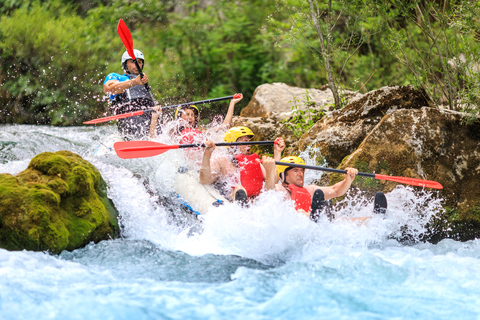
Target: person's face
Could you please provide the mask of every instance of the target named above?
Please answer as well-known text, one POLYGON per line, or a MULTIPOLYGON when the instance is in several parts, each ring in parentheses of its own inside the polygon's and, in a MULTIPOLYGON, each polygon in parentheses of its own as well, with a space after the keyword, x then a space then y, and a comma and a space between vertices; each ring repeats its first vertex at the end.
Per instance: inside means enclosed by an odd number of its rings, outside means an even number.
POLYGON ((181 118, 187 122, 189 126, 193 128, 195 124, 195 112, 191 109, 186 108, 184 109, 183 109, 181 114, 181 118))
MULTIPOLYGON (((240 153, 247 155, 251 154, 250 153, 250 145, 240 145, 242 146, 237 146, 240 153)), ((247 142, 251 141, 251 137, 249 136, 243 136, 239 138, 238 137, 237 142, 247 142)))
POLYGON ((285 173, 285 182, 288 184, 293 184, 297 186, 298 187, 303 187, 304 183, 304 175, 305 169, 303 168, 292 168, 285 173))
MULTIPOLYGON (((136 66, 132 59, 128 59, 126 62, 127 70, 128 68, 129 73, 134 74, 139 74, 139 71, 136 66)), ((137 59, 137 61, 141 69, 142 68, 143 70, 143 63, 144 63, 142 59, 137 59)))

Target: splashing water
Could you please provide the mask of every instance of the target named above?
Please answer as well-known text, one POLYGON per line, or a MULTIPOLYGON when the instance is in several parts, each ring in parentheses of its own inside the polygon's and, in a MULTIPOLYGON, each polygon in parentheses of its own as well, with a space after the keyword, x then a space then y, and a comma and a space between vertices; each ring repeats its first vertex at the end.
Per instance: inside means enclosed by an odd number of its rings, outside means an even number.
MULTIPOLYGON (((316 224, 300 214, 279 194, 272 191, 262 194, 251 208, 242 208, 234 205, 212 208, 201 222, 193 218, 176 199, 174 186, 176 171, 185 161, 181 150, 172 150, 152 158, 122 160, 110 149, 117 138, 114 127, 104 126, 97 128, 76 127, 16 126, 0 126, 0 172, 15 174, 25 169, 34 155, 47 151, 68 150, 79 154, 98 168, 108 185, 108 194, 119 211, 122 230, 122 238, 88 245, 84 248, 54 256, 39 252, 10 252, 0 248, 0 319, 83 319, 87 318, 144 319, 288 319, 292 318, 307 319, 383 319, 387 318, 408 319, 478 319, 480 312, 480 240, 463 243, 447 240, 435 244, 416 242, 406 245, 396 241, 407 233, 411 239, 419 240, 431 216, 441 211, 441 202, 428 191, 400 185, 387 195, 389 207, 385 218, 372 215, 373 200, 359 193, 351 194, 335 205, 334 212, 339 219, 331 223, 324 217, 316 224), (372 216, 366 223, 358 225, 342 218, 372 216)), ((155 141, 175 145, 179 140, 164 134, 155 141)), ((321 177, 321 172, 307 171, 306 180, 312 181, 321 177)), ((308 164, 315 164, 315 160, 303 154, 308 164)))

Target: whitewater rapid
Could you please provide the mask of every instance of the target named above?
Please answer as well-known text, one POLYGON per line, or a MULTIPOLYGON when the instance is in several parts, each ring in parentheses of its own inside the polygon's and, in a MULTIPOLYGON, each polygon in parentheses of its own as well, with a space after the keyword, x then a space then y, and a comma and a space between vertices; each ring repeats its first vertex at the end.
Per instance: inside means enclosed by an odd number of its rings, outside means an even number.
MULTIPOLYGON (((343 220, 332 223, 323 218, 317 225, 298 213, 274 191, 262 194, 255 205, 247 209, 235 206, 212 208, 201 222, 191 217, 175 198, 174 185, 176 170, 184 161, 182 151, 173 150, 152 158, 124 160, 117 157, 111 148, 116 138, 114 126, 61 128, 45 126, 0 126, 0 173, 18 174, 38 152, 68 150, 77 153, 90 162, 100 171, 108 186, 108 195, 117 207, 122 228, 122 238, 90 244, 85 248, 56 255, 40 252, 12 252, 0 249, 0 319, 133 319, 246 319, 340 319, 452 319, 479 319, 480 312, 480 240, 463 243, 447 239, 435 244, 416 242, 403 243, 396 240, 406 231, 412 239, 420 239, 428 218, 442 210, 441 203, 430 191, 400 185, 386 195, 389 205, 386 218, 374 215, 367 223, 360 225, 343 220)), ((334 208, 338 217, 357 217, 372 215, 373 199, 360 195, 349 195, 334 208)), ((169 144, 178 143, 172 137, 162 136, 156 141, 169 144)), ((321 172, 307 172, 307 180, 311 181, 320 177, 321 172)), ((307 163, 315 164, 316 159, 307 159, 307 163)))

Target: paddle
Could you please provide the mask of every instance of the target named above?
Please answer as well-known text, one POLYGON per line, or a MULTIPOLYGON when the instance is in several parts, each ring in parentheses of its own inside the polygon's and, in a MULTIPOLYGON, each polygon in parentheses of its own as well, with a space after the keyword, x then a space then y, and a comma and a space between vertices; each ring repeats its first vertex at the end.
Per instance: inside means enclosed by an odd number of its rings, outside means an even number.
MULTIPOLYGON (((365 173, 359 172, 357 175, 365 177, 368 177, 380 180, 385 180, 392 181, 404 184, 422 187, 437 189, 443 189, 443 186, 439 183, 435 181, 425 180, 420 179, 403 177, 375 174, 365 173)), ((274 162, 278 165, 281 165, 291 167, 296 167, 308 169, 318 170, 344 174, 348 171, 345 170, 335 169, 317 166, 303 165, 290 163, 278 162, 274 162)))
MULTIPOLYGON (((117 27, 117 31, 129 55, 132 59, 136 66, 141 78, 144 76, 142 70, 139 65, 136 59, 134 52, 133 40, 130 32, 123 19, 120 19, 117 27)), ((153 101, 155 101, 152 94, 150 87, 148 83, 147 82, 144 86, 149 93, 153 101)))
MULTIPOLYGON (((87 124, 94 124, 111 121, 113 120, 125 118, 144 114, 146 112, 151 112, 155 109, 148 109, 146 110, 141 110, 127 113, 95 119, 88 121, 82 123, 87 124)), ((231 99, 235 99, 240 98, 241 93, 236 95, 217 98, 180 104, 162 107, 161 109, 163 110, 175 108, 181 106, 187 106, 191 105, 204 104, 219 101, 231 99)))
MULTIPOLYGON (((168 145, 156 142, 150 141, 126 141, 124 142, 117 142, 114 144, 114 148, 118 156, 123 159, 139 158, 156 156, 166 152, 169 150, 183 148, 188 148, 205 147, 205 144, 190 144, 172 145, 168 145)), ((276 143, 273 141, 251 141, 247 142, 216 143, 215 142, 215 146, 226 146, 249 145, 270 145, 276 143)))

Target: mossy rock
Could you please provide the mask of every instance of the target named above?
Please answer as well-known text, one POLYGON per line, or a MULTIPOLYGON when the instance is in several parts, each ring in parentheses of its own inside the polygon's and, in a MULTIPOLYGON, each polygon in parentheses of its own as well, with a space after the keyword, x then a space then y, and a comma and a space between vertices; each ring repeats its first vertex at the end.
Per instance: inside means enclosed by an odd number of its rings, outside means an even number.
POLYGON ((60 151, 55 153, 48 152, 40 154, 32 159, 27 169, 15 176, 8 174, 0 174, 0 247, 10 250, 20 250, 49 251, 53 253, 58 253, 64 250, 73 250, 84 246, 91 241, 95 242, 116 237, 119 231, 117 218, 118 214, 113 204, 106 194, 106 185, 97 169, 78 155, 68 151, 60 151))

